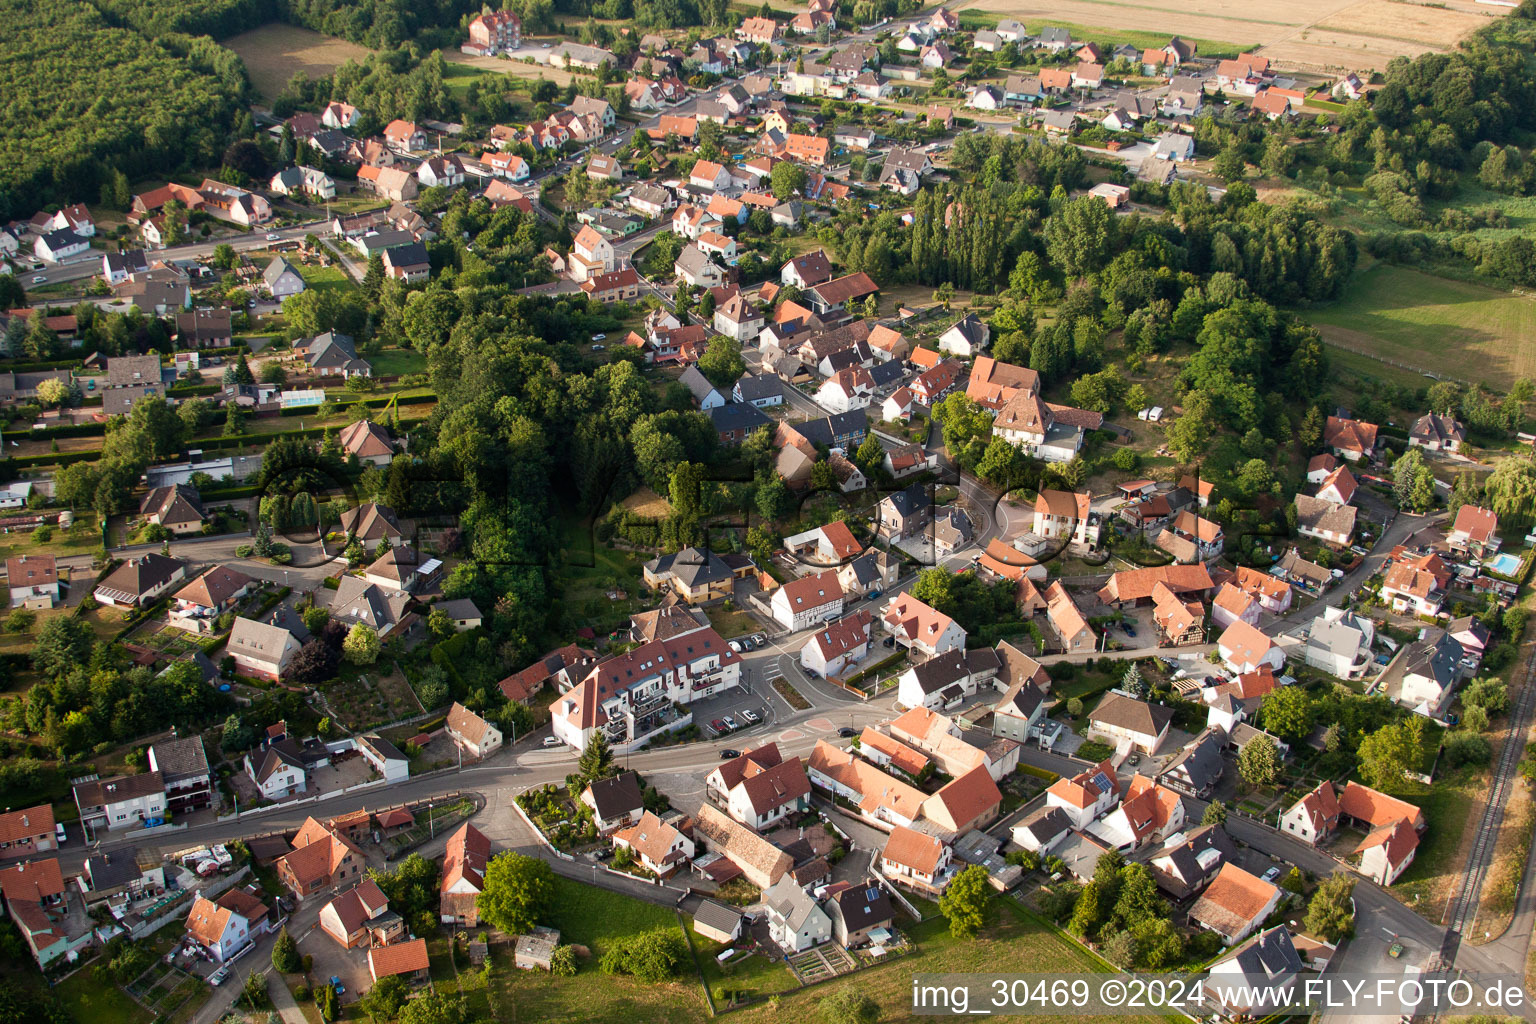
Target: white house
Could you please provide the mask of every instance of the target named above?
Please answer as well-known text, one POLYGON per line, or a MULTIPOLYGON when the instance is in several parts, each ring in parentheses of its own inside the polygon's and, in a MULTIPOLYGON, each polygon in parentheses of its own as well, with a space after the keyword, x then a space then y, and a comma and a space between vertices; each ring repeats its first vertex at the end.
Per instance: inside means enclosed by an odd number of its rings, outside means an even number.
POLYGON ((1110 810, 1120 800, 1120 788, 1112 762, 1107 760, 1070 778, 1060 778, 1047 789, 1046 806, 1060 809, 1067 817, 1074 828, 1082 829, 1110 810))
POLYGON ((246 772, 266 799, 277 800, 303 790, 307 781, 307 773, 303 762, 298 753, 297 745, 284 739, 268 744, 259 751, 247 753, 244 758, 246 772))
POLYGON ((816 631, 801 649, 800 660, 803 667, 824 677, 841 675, 846 667, 864 659, 870 650, 872 617, 868 611, 862 609, 816 631))
POLYGON ((455 701, 445 723, 449 735, 464 752, 475 758, 486 758, 501 747, 503 740, 501 731, 482 717, 455 701))
POLYGON ((1119 690, 1110 690, 1089 714, 1089 723, 1086 735, 1118 747, 1124 746, 1151 755, 1156 753, 1167 737, 1173 716, 1173 710, 1165 706, 1137 699, 1119 690))
POLYGON ((827 570, 820 573, 802 577, 785 584, 776 591, 770 601, 770 607, 776 621, 791 631, 798 631, 841 615, 846 600, 836 570, 827 570))
POLYGON ((985 350, 990 338, 990 328, 973 313, 969 313, 940 336, 938 343, 940 351, 963 358, 972 358, 985 350))
POLYGON ((1280 889, 1231 863, 1226 863, 1189 912, 1190 922, 1217 933, 1229 945, 1239 943, 1254 931, 1278 907, 1282 894, 1280 889))
POLYGON ((1325 607, 1321 618, 1313 620, 1309 629, 1304 658, 1306 664, 1342 679, 1357 678, 1366 672, 1373 663, 1371 649, 1374 638, 1375 623, 1368 618, 1334 607, 1325 607))
POLYGON ((10 558, 6 562, 7 580, 10 596, 10 607, 51 608, 57 603, 60 594, 56 561, 53 555, 36 554, 10 558))
POLYGON ((93 830, 107 829, 112 831, 143 826, 145 822, 164 818, 168 812, 163 777, 159 771, 134 775, 118 776, 105 779, 90 779, 75 785, 73 792, 81 823, 93 830))
POLYGON ((964 649, 966 641, 966 631, 950 617, 941 613, 907 593, 903 593, 890 600, 882 614, 883 627, 901 644, 923 656, 931 657, 957 648, 964 649))
POLYGON ((38 237, 34 244, 33 252, 37 258, 50 263, 57 263, 85 252, 90 248, 90 241, 68 228, 48 232, 38 237))
POLYGON ((1272 639, 1250 624, 1240 621, 1235 621, 1223 631, 1218 640, 1218 652, 1224 664, 1233 672, 1243 674, 1258 671, 1262 665, 1278 672, 1284 665, 1285 655, 1272 639))
POLYGON ((791 875, 786 874, 763 894, 772 939, 782 949, 792 952, 800 952, 830 940, 832 929, 830 917, 800 886, 791 875))
POLYGON ((231 889, 212 901, 199 894, 195 896, 185 924, 186 934, 216 962, 225 963, 252 943, 256 937, 269 931, 270 919, 268 909, 260 899, 241 889, 231 889))

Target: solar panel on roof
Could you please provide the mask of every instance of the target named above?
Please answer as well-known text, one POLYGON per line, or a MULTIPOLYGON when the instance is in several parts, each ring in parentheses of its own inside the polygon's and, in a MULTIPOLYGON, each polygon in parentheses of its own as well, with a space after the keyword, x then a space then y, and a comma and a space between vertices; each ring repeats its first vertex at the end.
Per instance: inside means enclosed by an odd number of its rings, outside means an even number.
POLYGON ((1106 775, 1102 772, 1097 772, 1092 779, 1093 784, 1103 792, 1108 792, 1113 788, 1106 775))

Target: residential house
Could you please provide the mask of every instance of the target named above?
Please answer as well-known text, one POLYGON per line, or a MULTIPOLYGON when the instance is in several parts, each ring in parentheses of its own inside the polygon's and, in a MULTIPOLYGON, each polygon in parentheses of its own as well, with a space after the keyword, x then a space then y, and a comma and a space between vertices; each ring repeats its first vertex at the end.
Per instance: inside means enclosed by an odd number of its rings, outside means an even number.
POLYGON ((1432 412, 1418 418, 1408 432, 1410 446, 1421 447, 1431 451, 1457 452, 1466 438, 1465 428, 1450 415, 1440 415, 1432 412))
POLYGON ((828 941, 832 933, 831 921, 826 912, 791 877, 781 877, 779 881, 763 893, 771 939, 785 952, 799 952, 828 941))
POLYGON ((1226 733, 1224 729, 1207 727, 1164 765, 1157 779, 1174 789, 1202 799, 1208 799, 1225 771, 1223 749, 1226 744, 1226 733))
POLYGON ((196 489, 185 483, 151 489, 140 502, 140 514, 145 521, 159 525, 178 536, 199 532, 206 521, 206 517, 200 497, 196 489))
POLYGON ((1336 416, 1328 416, 1324 431, 1324 444, 1332 450, 1335 455, 1353 462, 1370 458, 1374 452, 1377 442, 1378 427, 1374 424, 1336 416))
POLYGON ((52 608, 58 601, 60 594, 56 558, 51 555, 24 555, 7 559, 6 568, 11 608, 23 607, 31 609, 52 608))
POLYGON ((469 45, 485 55, 492 55, 503 51, 518 50, 521 42, 521 20, 511 11, 483 12, 470 22, 468 27, 469 45))
POLYGON ((830 262, 824 250, 818 249, 793 258, 783 265, 780 276, 781 284, 792 285, 803 290, 828 282, 833 276, 830 262))
POLYGON ((375 733, 356 736, 355 749, 371 767, 381 775, 386 782, 402 781, 409 776, 409 759, 395 746, 375 733))
POLYGON ((419 194, 419 178, 403 168, 388 166, 371 166, 365 165, 357 170, 357 180, 359 187, 396 202, 406 202, 416 199, 419 194))
POLYGON ((269 909, 259 897, 243 889, 236 888, 228 890, 212 900, 195 893, 185 924, 186 936, 217 963, 226 963, 250 946, 258 937, 270 931, 272 923, 269 909))
POLYGON ((1454 554, 1482 559, 1488 558, 1499 550, 1502 542, 1498 532, 1498 517, 1492 510, 1464 502, 1459 509, 1447 537, 1447 544, 1454 554))
POLYGON ((1206 888, 1189 912, 1189 922, 1217 933, 1229 945, 1235 945, 1251 934, 1278 906, 1282 896, 1281 889, 1229 862, 1223 864, 1215 878, 1206 888))
POLYGON ((272 259, 264 269, 262 276, 262 283, 272 298, 279 301, 300 293, 305 290, 306 285, 303 278, 296 269, 280 256, 272 259))
POLYGON ((810 783, 800 757, 782 758, 776 743, 769 743, 723 763, 711 772, 706 779, 706 792, 710 800, 724 809, 736 821, 760 831, 765 831, 789 815, 803 812, 809 808, 810 783))
POLYGON ((941 894, 948 881, 949 867, 953 859, 952 849, 936 837, 898 825, 893 828, 880 856, 880 871, 890 881, 930 894, 941 894))
POLYGON ((1431 628, 1402 651, 1392 670, 1400 675, 1400 689, 1395 690, 1389 682, 1385 690, 1402 704, 1436 718, 1445 712, 1462 677, 1462 662, 1465 652, 1458 641, 1445 630, 1431 628))
POLYGON ((709 940, 729 945, 737 940, 741 935, 744 921, 742 913, 735 908, 709 899, 703 899, 694 913, 693 922, 694 931, 699 935, 709 940))
POLYGON ((1285 925, 1277 925, 1250 938, 1210 965, 1212 1003, 1226 1019, 1259 1019, 1280 1012, 1292 1004, 1292 992, 1304 963, 1285 925))
POLYGON ((365 878, 362 882, 328 902, 319 913, 319 928, 344 948, 387 946, 405 937, 407 932, 406 922, 399 914, 389 909, 387 897, 371 878, 365 878))
POLYGON ((1097 649, 1098 638, 1070 595, 1059 581, 1052 582, 1043 595, 1048 619, 1060 642, 1064 653, 1091 653, 1097 649))
POLYGON ((673 270, 678 279, 693 287, 704 288, 718 287, 725 279, 724 271, 696 242, 684 247, 675 261, 673 270))
POLYGON ((93 832, 103 829, 111 831, 144 827, 147 821, 164 821, 167 815, 167 804, 163 776, 156 771, 132 775, 115 776, 106 779, 92 778, 74 785, 73 795, 82 825, 93 832))
POLYGON ((279 680, 303 642, 286 626, 239 616, 234 621, 226 646, 226 652, 234 658, 236 672, 241 675, 264 680, 279 680))
POLYGON ((217 621, 221 615, 232 610, 238 601, 251 592, 256 583, 255 579, 228 566, 216 565, 206 570, 178 591, 168 612, 168 622, 173 627, 195 633, 211 635, 217 631, 217 621))
POLYGON ((672 590, 684 603, 697 604, 727 598, 733 593, 734 576, 730 569, 718 555, 703 548, 689 547, 672 554, 660 556, 642 565, 642 578, 646 586, 659 590, 672 590))
POLYGON ((874 882, 867 880, 836 892, 827 900, 826 909, 831 919, 833 939, 846 948, 855 948, 875 940, 878 936, 873 934, 881 930, 890 931, 894 918, 890 897, 874 882))
POLYGON ((615 847, 631 849, 641 865, 659 878, 669 877, 692 858, 696 849, 693 841, 672 825, 665 823, 654 812, 646 811, 634 826, 619 831, 612 836, 615 847))
POLYGON ((1162 843, 1183 829, 1186 819, 1186 811, 1178 793, 1138 773, 1133 777, 1119 806, 1090 826, 1089 832, 1112 847, 1124 851, 1139 850, 1153 843, 1162 843))
POLYGON ((197 349, 215 347, 229 347, 232 343, 232 321, 231 310, 226 307, 200 307, 194 310, 176 314, 176 340, 179 347, 197 349))
POLYGON ((370 948, 367 957, 370 976, 375 984, 383 978, 397 976, 405 978, 410 985, 423 984, 428 980, 430 965, 426 938, 416 938, 388 945, 370 948))
POLYGON ((274 861, 274 868, 280 881, 299 899, 323 890, 361 879, 366 858, 359 848, 333 827, 309 816, 305 821, 292 841, 292 849, 274 861))
POLYGON ((1120 788, 1112 761, 1106 760, 1097 765, 1089 768, 1070 778, 1060 778, 1046 790, 1046 807, 1059 809, 1068 819, 1072 828, 1083 829, 1109 811, 1120 799, 1120 788))
POLYGON ((829 569, 819 573, 798 578, 785 584, 775 591, 770 601, 770 607, 776 620, 792 632, 797 632, 820 622, 824 622, 841 615, 845 601, 836 570, 829 569))
POLYGON ((481 716, 471 711, 456 701, 451 708, 445 723, 446 731, 460 750, 478 760, 488 757, 501 747, 503 740, 501 731, 481 716))
POLYGON ((1381 598, 1390 602, 1393 611, 1402 614, 1435 616, 1439 614, 1451 576, 1450 570, 1437 554, 1430 553, 1422 556, 1397 558, 1390 562, 1380 590, 1381 598))
POLYGON ((246 772, 266 800, 279 800, 305 790, 308 774, 302 749, 296 741, 282 737, 268 740, 260 749, 247 753, 243 759, 246 772))
POLYGON ((898 679, 898 704, 917 711, 943 707, 955 707, 965 697, 974 695, 982 683, 989 684, 998 672, 999 661, 995 652, 987 647, 970 652, 955 647, 907 669, 898 679))
POLYGON ((41 804, 36 806, 0 814, 0 860, 13 860, 19 858, 30 857, 57 849, 56 824, 51 804, 41 804))
POLYGON ((736 868, 752 884, 765 891, 778 882, 793 868, 792 858, 752 830, 735 821, 709 803, 700 806, 694 822, 694 838, 710 852, 718 854, 736 868))
POLYGON ((1148 755, 1155 755, 1166 739, 1172 722, 1173 712, 1171 708, 1137 699, 1119 690, 1110 690, 1089 713, 1088 736, 1117 747, 1128 747, 1148 755))
POLYGON ((148 552, 128 559, 95 586, 92 594, 97 601, 115 607, 137 607, 152 603, 179 581, 185 578, 186 564, 176 559, 154 552, 148 552))
POLYGON ((1163 848, 1154 854, 1148 863, 1158 887, 1178 900, 1183 900, 1205 888, 1216 876, 1223 865, 1237 859, 1237 848, 1221 824, 1200 826, 1182 836, 1172 836, 1163 848))
POLYGON ((1091 496, 1084 493, 1069 492, 1044 488, 1039 491, 1034 505, 1032 531, 1036 536, 1063 541, 1079 547, 1090 548, 1097 544, 1099 537, 1099 524, 1097 518, 1091 511, 1091 496))
POLYGON ((390 247, 383 251, 382 260, 385 273, 388 278, 406 284, 414 284, 429 280, 431 273, 431 265, 425 246, 419 242, 413 242, 408 244, 390 247))
POLYGON ((1298 494, 1294 499, 1297 515, 1297 532, 1340 549, 1350 544, 1354 533, 1357 511, 1354 507, 1319 498, 1298 494))
POLYGON ((1231 671, 1241 674, 1258 671, 1262 666, 1267 666, 1273 671, 1279 671, 1284 665, 1285 655, 1272 639, 1248 623, 1239 620, 1233 622, 1222 632, 1217 642, 1218 653, 1224 663, 1231 671))
POLYGON ((295 351, 302 354, 311 371, 320 376, 339 376, 345 378, 372 376, 372 369, 369 363, 357 356, 352 338, 348 335, 332 332, 326 332, 304 342, 295 342, 295 351))
POLYGON ((478 895, 484 888, 486 871, 491 855, 490 840, 472 824, 465 823, 449 838, 445 851, 440 879, 439 916, 442 923, 471 928, 479 925, 478 895))
POLYGON ((1211 561, 1220 557, 1224 548, 1224 534, 1220 524, 1203 518, 1187 509, 1178 513, 1174 518, 1154 539, 1154 545, 1173 556, 1178 562, 1186 564, 1211 561))
POLYGON ((395 456, 395 443, 385 428, 367 419, 360 419, 343 429, 337 438, 342 448, 350 456, 356 457, 360 463, 366 466, 386 467, 395 456))
POLYGON ((1375 624, 1371 619, 1334 607, 1325 607, 1321 618, 1314 619, 1310 625, 1304 657, 1306 664, 1342 679, 1353 679, 1362 677, 1373 663, 1371 650, 1375 632, 1375 624))
POLYGON ((1324 477, 1315 496, 1318 499, 1340 505, 1350 504, 1359 486, 1353 475, 1345 465, 1337 465, 1334 470, 1324 477))
POLYGON ((888 602, 882 614, 882 622, 886 631, 894 637, 898 643, 921 656, 933 657, 951 650, 965 648, 966 631, 950 617, 939 612, 907 593, 901 593, 888 602))

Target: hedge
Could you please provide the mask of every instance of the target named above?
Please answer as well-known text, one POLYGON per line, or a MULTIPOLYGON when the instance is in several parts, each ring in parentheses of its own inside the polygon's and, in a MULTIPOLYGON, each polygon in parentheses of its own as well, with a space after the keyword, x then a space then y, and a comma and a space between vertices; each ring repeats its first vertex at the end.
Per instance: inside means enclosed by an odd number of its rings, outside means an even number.
MULTIPOLYGON (((326 399, 333 404, 343 408, 358 406, 370 408, 381 408, 390 402, 390 396, 362 399, 350 396, 345 398, 326 399)), ((401 396, 394 403, 399 406, 433 403, 438 400, 438 395, 429 392, 424 394, 401 396)), ((319 405, 301 407, 285 408, 280 411, 280 415, 287 416, 313 415, 319 405)))
MULTIPOLYGON (((35 439, 49 439, 100 436, 105 435, 105 423, 86 423, 65 425, 36 429, 25 430, 25 436, 35 439)), ((20 431, 14 427, 11 431, 13 436, 20 431)))
POLYGON ((1052 784, 1061 778, 1060 774, 1025 763, 1020 763, 1017 768, 1020 773, 1043 780, 1048 784, 1052 784))

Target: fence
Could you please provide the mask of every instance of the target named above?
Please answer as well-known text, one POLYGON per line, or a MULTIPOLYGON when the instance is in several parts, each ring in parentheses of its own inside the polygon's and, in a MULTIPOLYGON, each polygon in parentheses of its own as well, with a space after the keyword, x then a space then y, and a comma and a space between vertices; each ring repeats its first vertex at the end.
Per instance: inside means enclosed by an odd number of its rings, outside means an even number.
POLYGON ((1473 382, 1442 373, 1430 371, 1422 367, 1385 357, 1360 347, 1347 344, 1324 335, 1323 340, 1331 347, 1337 347, 1388 365, 1437 380, 1447 380, 1470 386, 1473 382))

